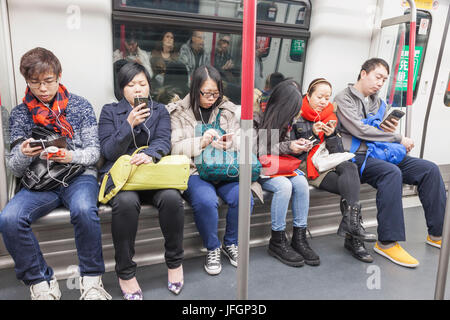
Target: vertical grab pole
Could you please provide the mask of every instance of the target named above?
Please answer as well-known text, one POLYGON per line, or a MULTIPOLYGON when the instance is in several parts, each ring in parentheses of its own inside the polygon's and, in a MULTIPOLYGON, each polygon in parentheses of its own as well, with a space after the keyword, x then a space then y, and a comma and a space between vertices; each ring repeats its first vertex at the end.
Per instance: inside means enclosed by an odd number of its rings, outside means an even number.
POLYGON ((251 193, 250 187, 251 183, 251 166, 253 115, 253 101, 254 79, 256 26, 256 0, 244 0, 243 30, 242 45, 242 66, 241 89, 241 121, 240 152, 239 201, 239 216, 238 237, 239 241, 238 252, 237 283, 237 300, 248 300, 248 275, 249 253, 251 193))
POLYGON ((405 137, 411 137, 411 122, 412 120, 410 107, 412 106, 413 98, 414 69, 415 44, 416 36, 416 23, 417 15, 416 8, 414 0, 407 0, 410 6, 411 12, 410 28, 409 37, 409 44, 408 67, 407 95, 406 100, 406 124, 405 137))
POLYGON ((448 270, 449 263, 450 247, 450 201, 450 189, 447 198, 446 209, 444 221, 442 239, 440 253, 437 275, 435 290, 435 300, 443 300, 444 298, 446 282, 448 270))

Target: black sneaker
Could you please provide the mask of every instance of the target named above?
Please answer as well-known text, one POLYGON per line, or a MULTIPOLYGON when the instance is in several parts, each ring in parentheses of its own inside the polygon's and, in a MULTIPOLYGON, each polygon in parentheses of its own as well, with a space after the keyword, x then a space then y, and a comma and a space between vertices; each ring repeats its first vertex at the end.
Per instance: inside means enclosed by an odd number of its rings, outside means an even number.
POLYGON ((204 267, 207 273, 211 275, 216 275, 220 273, 222 268, 221 262, 221 258, 220 247, 216 249, 211 251, 208 251, 205 261, 204 267))
POLYGON ((238 246, 234 245, 234 244, 227 246, 226 246, 223 244, 221 248, 221 249, 224 253, 229 259, 231 264, 235 267, 237 267, 238 253, 238 246))

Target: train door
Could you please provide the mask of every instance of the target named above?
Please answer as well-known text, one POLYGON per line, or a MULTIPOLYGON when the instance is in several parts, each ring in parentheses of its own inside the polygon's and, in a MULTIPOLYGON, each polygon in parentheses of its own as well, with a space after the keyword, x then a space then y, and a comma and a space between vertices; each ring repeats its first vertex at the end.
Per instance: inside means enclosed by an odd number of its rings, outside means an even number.
MULTIPOLYGON (((410 108, 410 128, 407 133, 407 125, 405 117, 401 120, 401 132, 410 136, 415 141, 415 147, 411 152, 411 156, 422 157, 440 164, 450 164, 450 143, 445 147, 441 146, 443 141, 439 138, 442 133, 438 128, 445 128, 450 119, 450 112, 445 106, 443 99, 450 61, 443 58, 440 66, 436 65, 441 47, 445 30, 444 26, 446 21, 449 5, 448 1, 423 1, 423 4, 417 4, 417 17, 414 76, 413 89, 413 104, 410 108), (437 71, 437 89, 433 96, 430 95, 434 76, 437 71), (422 148, 426 152, 421 152, 422 148)), ((374 37, 375 41, 379 41, 378 51, 374 54, 385 59, 390 65, 390 80, 380 93, 383 98, 394 107, 402 108, 406 107, 406 84, 408 68, 409 30, 409 23, 400 17, 383 20, 379 37, 374 37)), ((393 1, 385 4, 380 13, 384 18, 388 18, 401 13, 407 18, 410 8, 402 1, 393 1)), ((448 44, 444 48, 443 57, 449 54, 448 44)))
POLYGON ((10 190, 13 189, 13 178, 11 172, 6 167, 6 156, 9 150, 9 115, 13 106, 15 105, 14 84, 14 80, 12 68, 12 63, 8 19, 6 2, 1 0, 0 5, 0 68, 2 71, 0 74, 0 155, 0 211, 5 206, 8 200, 8 195, 10 190))

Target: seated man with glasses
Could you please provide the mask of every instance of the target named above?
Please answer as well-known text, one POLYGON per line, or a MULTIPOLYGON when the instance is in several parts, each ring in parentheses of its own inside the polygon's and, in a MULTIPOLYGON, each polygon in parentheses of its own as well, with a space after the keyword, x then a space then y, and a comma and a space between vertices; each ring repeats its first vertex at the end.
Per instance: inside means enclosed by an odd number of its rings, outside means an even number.
POLYGON ((62 69, 59 60, 51 51, 39 47, 29 51, 21 57, 20 70, 27 84, 23 102, 12 110, 10 118, 10 136, 11 150, 7 158, 7 165, 16 177, 22 177, 32 162, 45 153, 42 146, 31 146, 33 129, 41 127, 66 139, 67 147, 59 149, 59 155, 50 159, 55 162, 79 164, 84 167, 84 173, 50 190, 38 191, 24 187, 12 198, 0 214, 0 228, 6 248, 14 260, 17 278, 29 286, 32 300, 59 300, 61 295, 57 280, 51 267, 47 265, 31 226, 37 220, 62 205, 69 209, 71 222, 74 226, 75 240, 79 262, 81 299, 92 300, 102 300, 111 299, 110 295, 104 290, 101 277, 105 270, 102 252, 101 231, 97 205, 98 184, 95 165, 99 158, 100 152, 96 117, 90 103, 85 99, 68 91, 66 87, 60 83, 62 69))

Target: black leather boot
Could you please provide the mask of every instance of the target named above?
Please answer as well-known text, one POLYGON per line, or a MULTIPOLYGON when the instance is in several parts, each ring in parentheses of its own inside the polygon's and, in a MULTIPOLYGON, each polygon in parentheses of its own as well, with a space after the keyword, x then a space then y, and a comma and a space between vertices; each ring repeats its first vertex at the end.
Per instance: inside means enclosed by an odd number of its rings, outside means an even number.
POLYGON ((306 239, 306 227, 302 228, 298 227, 293 227, 293 233, 291 245, 294 250, 298 253, 303 256, 306 264, 313 266, 318 266, 320 263, 320 259, 318 255, 312 250, 308 243, 306 239))
POLYGON ((377 238, 375 234, 370 233, 366 232, 364 228, 361 224, 362 220, 361 213, 361 206, 359 202, 352 206, 348 205, 347 201, 343 198, 341 198, 340 207, 343 217, 340 224, 338 229, 337 234, 344 237, 349 234, 358 239, 362 241, 371 242, 375 242, 377 238))
POLYGON ((352 235, 346 234, 345 239, 344 247, 350 251, 355 258, 359 260, 364 262, 369 263, 373 262, 373 258, 368 252, 365 247, 363 242, 356 238, 351 236, 352 235))
POLYGON ((295 267, 300 267, 304 265, 304 258, 289 246, 285 231, 272 231, 271 238, 269 242, 268 253, 282 262, 287 265, 295 267))

